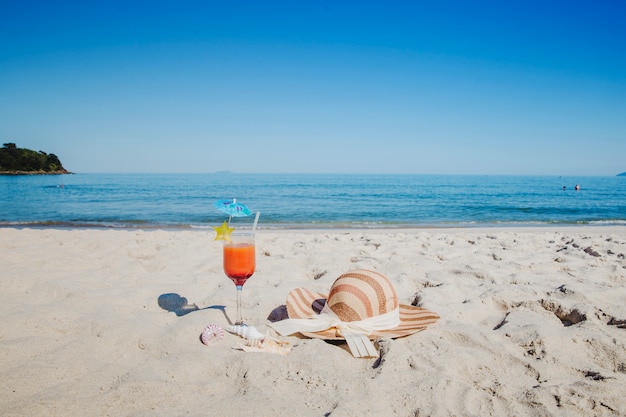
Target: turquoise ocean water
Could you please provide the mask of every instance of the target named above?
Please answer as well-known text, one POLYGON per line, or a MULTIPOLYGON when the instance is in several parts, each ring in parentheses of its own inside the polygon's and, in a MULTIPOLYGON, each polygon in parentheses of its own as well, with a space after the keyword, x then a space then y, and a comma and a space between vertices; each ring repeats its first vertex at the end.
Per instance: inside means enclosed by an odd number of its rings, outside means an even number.
MULTIPOLYGON (((626 177, 447 176, 443 175, 368 175, 256 174, 215 173, 208 174, 81 174, 55 176, 0 176, 0 226, 137 227, 203 228, 219 224, 228 217, 215 209, 213 203, 219 199, 236 198, 252 210, 261 212, 259 226, 266 229, 291 228, 448 227, 494 226, 503 225, 626 225, 626 177), (579 192, 574 189, 576 184, 580 185, 579 192)), ((239 223, 252 222, 251 218, 233 220, 239 223)))

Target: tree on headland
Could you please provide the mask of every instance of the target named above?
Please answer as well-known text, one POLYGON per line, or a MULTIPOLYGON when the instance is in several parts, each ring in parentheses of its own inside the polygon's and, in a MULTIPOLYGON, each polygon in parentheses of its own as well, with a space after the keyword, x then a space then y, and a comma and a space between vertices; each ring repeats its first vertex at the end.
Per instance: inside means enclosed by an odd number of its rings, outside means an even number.
POLYGON ((58 157, 54 154, 48 154, 42 151, 37 152, 32 150, 17 147, 15 143, 4 143, 2 148, 0 148, 0 174, 65 174, 69 173, 63 166, 58 157))

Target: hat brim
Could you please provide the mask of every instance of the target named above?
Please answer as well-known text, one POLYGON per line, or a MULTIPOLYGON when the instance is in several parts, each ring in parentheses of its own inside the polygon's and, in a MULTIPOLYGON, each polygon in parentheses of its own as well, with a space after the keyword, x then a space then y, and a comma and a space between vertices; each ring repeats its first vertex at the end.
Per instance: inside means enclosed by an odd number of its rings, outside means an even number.
MULTIPOLYGON (((369 335, 369 339, 388 338, 397 338, 407 336, 423 330, 436 322, 439 318, 439 314, 424 308, 399 304, 400 322, 398 326, 391 329, 375 331, 369 335)), ((314 315, 319 313, 326 303, 327 295, 301 288, 290 291, 287 300, 286 305, 289 318, 294 319, 307 319, 314 315)), ((317 338, 327 340, 345 340, 341 335, 337 334, 336 329, 333 328, 317 332, 301 332, 302 335, 313 338, 317 338)))

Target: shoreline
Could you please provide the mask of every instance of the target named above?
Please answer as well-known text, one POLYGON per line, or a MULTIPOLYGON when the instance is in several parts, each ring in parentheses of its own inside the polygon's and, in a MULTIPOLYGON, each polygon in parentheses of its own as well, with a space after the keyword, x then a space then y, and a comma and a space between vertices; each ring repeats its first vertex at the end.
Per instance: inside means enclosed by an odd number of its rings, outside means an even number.
MULTIPOLYGON (((601 222, 592 224, 550 223, 543 224, 529 223, 508 223, 498 224, 494 223, 484 224, 439 225, 435 224, 423 225, 375 225, 371 226, 355 225, 338 226, 330 224, 326 225, 305 226, 296 224, 292 225, 265 224, 260 223, 256 231, 281 232, 301 232, 305 233, 326 232, 374 231, 379 232, 417 231, 428 230, 436 231, 441 230, 495 230, 500 229, 523 230, 537 230, 560 229, 564 230, 622 228, 626 228, 626 223, 608 223, 601 222)), ((44 229, 97 230, 155 230, 188 231, 212 231, 214 226, 219 226, 219 223, 203 224, 127 224, 56 222, 7 222, 0 224, 0 229, 44 229)), ((239 228, 249 229, 250 225, 246 224, 239 228)))
POLYGON ((37 175, 72 175, 75 173, 64 170, 60 171, 21 171, 0 171, 0 175, 9 176, 16 176, 37 175))

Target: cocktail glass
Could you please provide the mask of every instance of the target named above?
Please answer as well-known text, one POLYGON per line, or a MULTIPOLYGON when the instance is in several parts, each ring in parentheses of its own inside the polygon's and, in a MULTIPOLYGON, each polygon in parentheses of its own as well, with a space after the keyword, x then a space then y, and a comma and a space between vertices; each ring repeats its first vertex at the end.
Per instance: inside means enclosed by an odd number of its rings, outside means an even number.
POLYGON ((235 230, 230 235, 230 240, 224 240, 223 249, 223 265, 225 274, 234 282, 237 292, 237 313, 234 325, 244 325, 241 307, 242 288, 246 281, 254 274, 256 265, 255 254, 255 236, 253 231, 241 231, 235 230))

